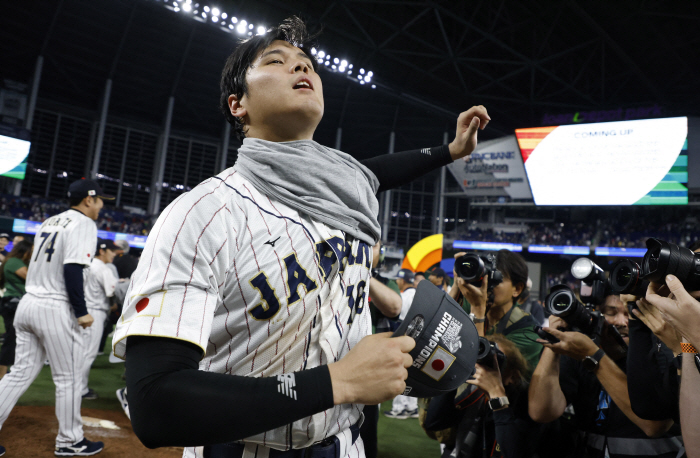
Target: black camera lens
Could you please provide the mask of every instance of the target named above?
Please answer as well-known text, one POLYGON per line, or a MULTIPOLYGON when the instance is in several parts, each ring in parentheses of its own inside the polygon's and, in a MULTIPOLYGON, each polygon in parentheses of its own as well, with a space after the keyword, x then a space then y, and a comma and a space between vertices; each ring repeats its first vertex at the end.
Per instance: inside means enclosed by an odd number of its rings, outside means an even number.
POLYGON ((652 238, 646 241, 647 247, 647 252, 644 257, 643 264, 644 279, 649 281, 662 282, 668 274, 672 274, 678 278, 686 289, 693 291, 700 289, 700 256, 690 250, 671 243, 652 238))
POLYGON ((474 255, 465 255, 460 257, 456 262, 458 273, 464 278, 475 279, 480 278, 483 274, 483 262, 478 256, 474 255))
POLYGON ((546 298, 546 306, 551 313, 556 316, 565 316, 570 314, 572 305, 574 305, 577 301, 572 291, 564 285, 558 285, 553 287, 550 293, 546 298))
POLYGON ((580 331, 589 335, 593 321, 593 317, 585 305, 578 300, 574 292, 567 285, 556 285, 550 290, 550 294, 545 299, 545 305, 551 314, 561 318, 572 328, 580 331))
POLYGON ((455 262, 455 270, 458 276, 465 280, 467 282, 481 287, 483 277, 488 274, 489 270, 481 256, 472 253, 471 253, 458 257, 455 262))
POLYGON ((637 296, 644 296, 648 285, 647 281, 642 280, 643 275, 642 268, 636 262, 629 260, 620 260, 612 268, 610 277, 611 281, 611 287, 614 294, 631 294, 637 296))
POLYGON ((504 353, 499 349, 497 344, 490 341, 484 337, 479 337, 479 346, 477 358, 477 363, 488 367, 495 368, 494 361, 494 354, 496 357, 496 361, 500 369, 503 370, 507 359, 504 353))

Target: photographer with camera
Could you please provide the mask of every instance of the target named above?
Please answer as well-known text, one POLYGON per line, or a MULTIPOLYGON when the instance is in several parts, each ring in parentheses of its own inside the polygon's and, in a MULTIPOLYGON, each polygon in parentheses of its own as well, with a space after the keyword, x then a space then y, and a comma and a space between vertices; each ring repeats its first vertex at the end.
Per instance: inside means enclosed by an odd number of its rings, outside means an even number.
POLYGON ((454 274, 455 282, 449 294, 458 302, 463 298, 467 300, 471 307, 470 315, 480 336, 502 334, 515 344, 532 369, 536 366, 543 348, 536 340, 538 336, 533 330, 536 323, 532 317, 520 308, 514 305, 524 290, 528 279, 528 269, 526 261, 518 254, 505 250, 499 250, 494 260, 492 255, 487 256, 485 261, 473 254, 457 253, 454 274))
MULTIPOLYGON (((573 404, 576 423, 581 441, 575 449, 584 457, 608 456, 612 458, 653 455, 668 458, 675 458, 683 447, 680 437, 667 433, 673 424, 672 419, 658 420, 645 420, 636 415, 632 409, 628 392, 624 357, 618 361, 619 366, 587 335, 580 332, 564 331, 570 326, 559 316, 551 315, 550 326, 543 329, 560 341, 556 344, 540 339, 545 348, 533 375, 529 389, 529 413, 533 420, 544 423, 554 421, 562 415, 569 404, 573 404)), ((606 323, 615 327, 624 338, 628 323, 627 305, 616 295, 607 295, 601 307, 606 323)))
POLYGON ((430 402, 424 424, 425 429, 436 431, 451 428, 457 429, 454 443, 447 443, 442 457, 492 457, 527 458, 533 456, 543 428, 529 418, 527 405, 528 373, 528 364, 516 345, 500 334, 480 339, 480 352, 475 374, 456 390, 433 398, 430 402))
POLYGON ((629 325, 630 335, 630 342, 627 359, 628 388, 632 409, 639 417, 649 420, 664 420, 670 418, 676 423, 680 421, 679 417, 678 402, 680 385, 679 380, 681 345, 681 339, 674 328, 663 319, 659 311, 645 300, 632 295, 621 295, 621 299, 628 304, 631 312, 629 325))
POLYGON ((679 279, 674 275, 667 275, 665 279, 667 285, 651 282, 645 299, 652 306, 658 309, 664 320, 675 328, 683 337, 682 348, 682 372, 679 401, 680 419, 684 441, 689 458, 694 458, 700 456, 700 429, 696 426, 700 420, 700 398, 698 394, 700 383, 700 360, 696 349, 700 347, 700 303, 696 299, 698 292, 689 293, 679 279))

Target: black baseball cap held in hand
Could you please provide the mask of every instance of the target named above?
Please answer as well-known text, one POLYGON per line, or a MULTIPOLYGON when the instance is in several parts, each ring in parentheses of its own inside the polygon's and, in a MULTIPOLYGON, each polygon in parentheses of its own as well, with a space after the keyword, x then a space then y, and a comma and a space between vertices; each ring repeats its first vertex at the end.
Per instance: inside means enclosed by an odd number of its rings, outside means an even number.
POLYGON ((104 200, 112 200, 116 197, 104 194, 97 182, 87 179, 81 179, 70 184, 68 192, 68 197, 79 197, 84 198, 89 196, 92 197, 98 197, 104 200))
POLYGON ((415 397, 432 397, 455 389, 466 381, 475 371, 475 365, 478 356, 479 338, 476 328, 465 311, 450 296, 430 282, 421 282, 418 286, 411 306, 406 317, 392 337, 407 335, 416 340, 416 347, 409 352, 414 361, 409 368, 404 395, 415 397))

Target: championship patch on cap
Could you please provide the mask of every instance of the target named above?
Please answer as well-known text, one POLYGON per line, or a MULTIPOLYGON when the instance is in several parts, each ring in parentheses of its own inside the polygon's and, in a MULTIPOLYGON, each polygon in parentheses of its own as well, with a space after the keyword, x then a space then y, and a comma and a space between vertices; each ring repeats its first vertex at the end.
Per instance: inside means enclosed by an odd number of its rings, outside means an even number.
POLYGON ((421 369, 421 371, 437 381, 441 379, 448 370, 456 358, 450 353, 442 347, 438 346, 431 356, 421 369))
POLYGON ((96 195, 96 191, 94 190, 88 190, 87 192, 89 196, 94 196, 96 195))
POLYGON ((409 353, 413 360, 412 365, 407 368, 408 374, 406 381, 408 396, 417 397, 432 397, 456 389, 473 374, 478 356, 479 338, 476 328, 462 307, 441 289, 429 282, 421 282, 416 289, 416 293, 410 308, 399 328, 395 331, 394 336, 409 336, 415 340, 416 345, 409 353))

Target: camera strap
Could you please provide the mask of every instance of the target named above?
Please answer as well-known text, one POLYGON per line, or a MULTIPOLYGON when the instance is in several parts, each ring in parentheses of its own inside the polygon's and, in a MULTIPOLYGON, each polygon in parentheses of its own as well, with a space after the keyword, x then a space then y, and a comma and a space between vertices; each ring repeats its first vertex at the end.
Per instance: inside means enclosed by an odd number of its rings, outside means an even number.
POLYGON ((511 308, 504 316, 499 322, 495 331, 495 333, 504 335, 511 315, 516 306, 515 307, 515 303, 511 308))

